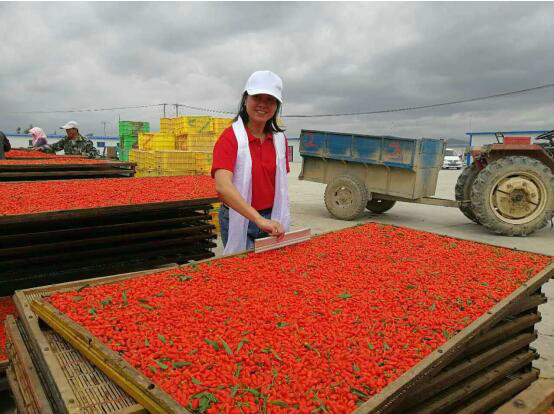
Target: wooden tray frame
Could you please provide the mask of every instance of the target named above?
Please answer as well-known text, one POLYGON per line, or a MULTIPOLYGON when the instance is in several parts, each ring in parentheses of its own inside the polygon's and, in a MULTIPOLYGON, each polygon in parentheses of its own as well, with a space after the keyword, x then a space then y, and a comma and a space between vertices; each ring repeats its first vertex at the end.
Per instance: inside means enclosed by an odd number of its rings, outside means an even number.
MULTIPOLYGON (((23 325, 30 339, 30 345, 36 353, 39 366, 45 376, 56 406, 56 414, 76 414, 108 412, 112 414, 146 414, 147 412, 141 405, 135 402, 127 407, 117 411, 106 409, 99 411, 89 411, 81 406, 75 390, 75 386, 67 377, 40 324, 42 324, 31 309, 31 304, 33 297, 47 295, 60 289, 71 290, 88 285, 89 283, 96 284, 109 283, 139 276, 179 268, 174 264, 148 270, 104 277, 64 283, 17 291, 13 296, 15 304, 23 325)), ((100 371, 84 359, 82 360, 90 366, 90 370, 100 371)))
MULTIPOLYGON (((494 355, 501 347, 508 347, 503 343, 491 343, 491 332, 504 332, 512 335, 527 334, 526 338, 520 338, 506 358, 511 358, 515 352, 529 351, 535 355, 526 354, 531 361, 539 356, 529 345, 536 337, 536 333, 529 335, 529 330, 533 331, 534 324, 541 319, 536 307, 547 300, 541 292, 541 286, 554 276, 554 263, 552 263, 505 298, 484 314, 397 379, 356 409, 353 414, 406 412, 405 403, 418 396, 420 388, 438 376, 443 370, 455 367, 469 355, 473 355, 492 350, 494 355)), ((190 414, 187 410, 179 406, 168 411, 165 405, 173 401, 169 396, 158 389, 147 378, 87 331, 49 304, 41 299, 32 301, 31 310, 50 325, 73 346, 90 359, 102 364, 108 376, 116 383, 144 404, 151 404, 152 412, 190 414)), ((490 382, 487 387, 494 386, 496 399, 491 400, 484 394, 478 395, 474 392, 472 396, 475 405, 487 406, 519 388, 516 384, 530 384, 538 375, 538 371, 530 368, 530 362, 526 360, 526 367, 520 367, 516 364, 512 366, 512 375, 514 379, 500 386, 495 382, 490 382)), ((464 376, 447 375, 443 380, 452 384, 466 379, 474 372, 478 371, 479 364, 473 362, 472 367, 464 370, 464 376)), ((118 282, 134 275, 118 275, 87 283, 89 286, 118 282)), ((66 284, 51 286, 50 293, 75 289, 79 282, 70 287, 66 284)), ((496 362, 492 356, 488 361, 489 365, 496 362)), ((212 258, 200 262, 218 260, 223 258, 212 258)), ((249 252, 243 252, 234 256, 242 255, 249 252)))

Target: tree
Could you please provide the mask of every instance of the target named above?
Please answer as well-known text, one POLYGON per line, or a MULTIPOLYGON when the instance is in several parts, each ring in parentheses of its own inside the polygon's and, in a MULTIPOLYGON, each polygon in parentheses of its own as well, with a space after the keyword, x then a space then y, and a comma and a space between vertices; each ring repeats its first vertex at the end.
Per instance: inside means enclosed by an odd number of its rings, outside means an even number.
POLYGON ((34 128, 33 127, 32 123, 28 126, 30 127, 25 130, 24 131, 25 134, 29 134, 30 129, 34 128))

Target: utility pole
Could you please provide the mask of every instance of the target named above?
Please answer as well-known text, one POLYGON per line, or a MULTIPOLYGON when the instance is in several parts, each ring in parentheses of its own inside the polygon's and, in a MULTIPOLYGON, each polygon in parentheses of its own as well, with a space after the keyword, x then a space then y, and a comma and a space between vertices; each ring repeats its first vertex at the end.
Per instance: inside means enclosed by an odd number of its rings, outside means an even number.
POLYGON ((101 121, 102 125, 103 123, 104 133, 104 137, 106 137, 106 124, 110 122, 105 121, 101 121))

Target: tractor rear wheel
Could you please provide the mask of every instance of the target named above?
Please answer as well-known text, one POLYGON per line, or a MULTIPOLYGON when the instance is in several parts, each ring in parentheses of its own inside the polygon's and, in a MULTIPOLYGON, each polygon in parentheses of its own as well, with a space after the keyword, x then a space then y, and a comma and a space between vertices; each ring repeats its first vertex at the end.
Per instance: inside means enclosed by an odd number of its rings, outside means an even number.
POLYGON ((466 202, 460 205, 459 209, 466 217, 478 224, 479 224, 479 221, 472 209, 470 198, 471 190, 473 183, 479 172, 476 164, 472 163, 470 166, 466 167, 458 177, 455 189, 455 200, 459 202, 466 201, 466 202))
POLYGON ((554 176, 549 168, 538 160, 533 158, 521 156, 508 156, 492 162, 478 174, 471 188, 471 203, 473 211, 481 224, 490 230, 500 234, 512 236, 525 236, 544 227, 554 214, 554 176))
POLYGON ((367 202, 366 207, 369 211, 373 212, 378 214, 383 213, 389 210, 395 205, 396 201, 394 200, 389 200, 374 198, 373 198, 367 202))
POLYGON ((326 206, 329 212, 335 217, 342 220, 353 220, 359 217, 363 212, 368 200, 368 192, 364 182, 352 175, 340 175, 333 179, 326 187, 324 198, 326 206))

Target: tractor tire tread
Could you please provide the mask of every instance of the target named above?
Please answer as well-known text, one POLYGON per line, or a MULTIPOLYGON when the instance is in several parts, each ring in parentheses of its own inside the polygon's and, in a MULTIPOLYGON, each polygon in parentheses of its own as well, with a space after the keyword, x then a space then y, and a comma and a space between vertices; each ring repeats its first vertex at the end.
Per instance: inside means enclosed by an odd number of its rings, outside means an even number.
MULTIPOLYGON (((471 189, 474 181, 479 172, 476 165, 473 162, 471 165, 466 167, 458 177, 455 188, 455 200, 460 202, 470 200, 471 189)), ((469 219, 478 224, 480 224, 479 220, 476 216, 470 202, 465 204, 461 204, 459 208, 462 213, 469 219)))
POLYGON ((510 236, 526 236, 544 227, 554 215, 554 176, 549 168, 537 159, 523 156, 508 156, 492 162, 485 168, 480 171, 475 180, 472 186, 471 193, 471 202, 472 208, 477 218, 483 226, 495 233, 510 236), (506 223, 495 217, 493 213, 489 211, 488 202, 487 186, 492 182, 497 174, 510 169, 511 167, 514 171, 530 171, 541 176, 546 185, 550 184, 550 190, 546 190, 550 192, 550 205, 546 205, 544 210, 541 215, 531 222, 521 225, 506 223))

